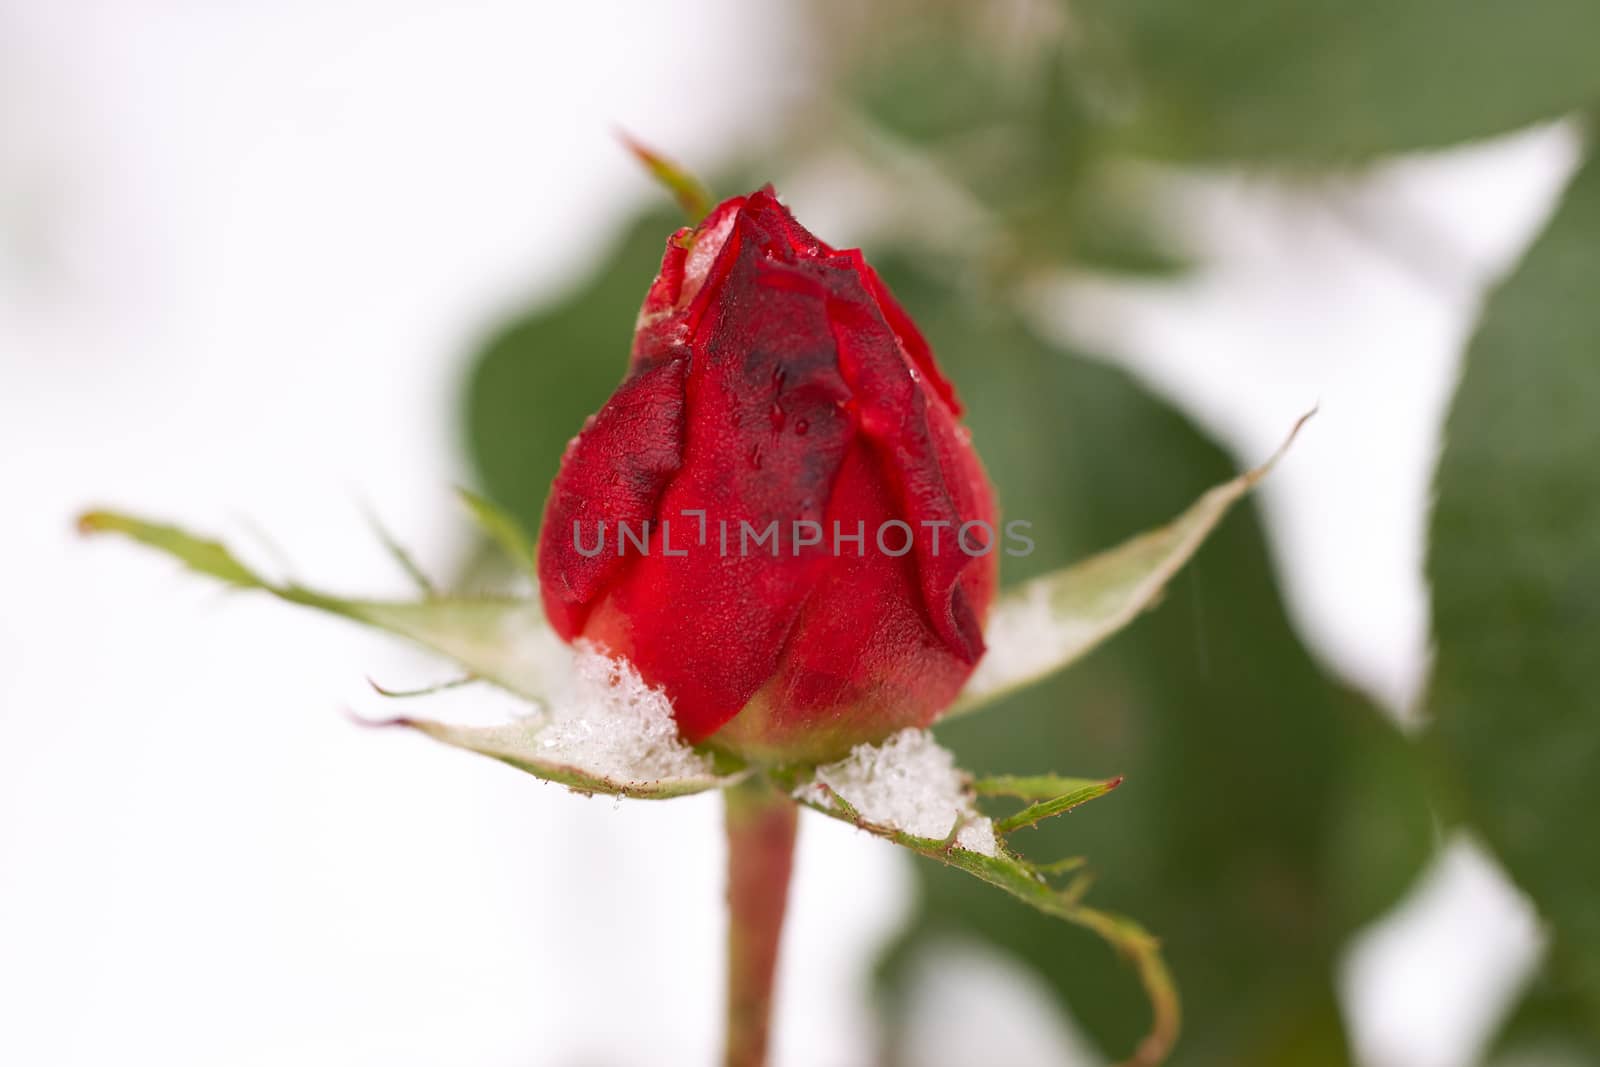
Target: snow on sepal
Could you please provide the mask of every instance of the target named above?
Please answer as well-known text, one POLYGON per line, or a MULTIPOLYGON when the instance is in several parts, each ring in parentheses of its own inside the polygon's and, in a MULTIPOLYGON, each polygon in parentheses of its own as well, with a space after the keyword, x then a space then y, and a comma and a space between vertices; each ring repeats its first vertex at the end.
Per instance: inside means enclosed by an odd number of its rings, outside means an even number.
POLYGON ((559 783, 579 792, 656 799, 686 795, 735 784, 746 773, 731 761, 694 750, 679 737, 666 693, 643 682, 632 665, 586 642, 577 643, 570 671, 536 714, 521 716, 517 721, 489 726, 468 726, 410 717, 373 722, 368 725, 407 727, 449 745, 485 755, 543 779, 559 783))
POLYGON ((1157 601, 1169 581, 1193 555, 1230 509, 1267 475, 1291 445, 1314 410, 1298 419, 1284 443, 1265 463, 1225 483, 1213 487, 1168 525, 1141 534, 1118 546, 1004 592, 992 610, 984 633, 987 651, 946 717, 964 715, 1070 665, 1128 624, 1157 601))
POLYGON ((796 800, 832 814, 846 813, 858 824, 889 827, 914 839, 947 841, 951 847, 992 857, 998 855, 999 846, 992 821, 977 811, 969 779, 955 767, 952 755, 936 743, 929 732, 912 728, 903 730, 877 745, 858 744, 845 758, 816 767, 809 781, 793 790, 796 800))
POLYGON ((489 757, 541 779, 566 786, 575 792, 645 799, 667 799, 728 787, 748 774, 741 769, 724 774, 716 773, 708 756, 704 770, 685 775, 654 777, 638 772, 619 775, 602 774, 578 765, 551 760, 540 747, 538 723, 488 726, 467 726, 414 718, 399 718, 366 723, 366 725, 407 727, 445 744, 489 757))
POLYGON ((428 696, 476 680, 492 683, 525 702, 516 721, 488 726, 459 725, 408 716, 368 725, 403 725, 450 745, 487 755, 534 775, 586 793, 655 798, 685 795, 733 784, 743 772, 685 745, 678 737, 666 695, 645 685, 631 666, 593 647, 568 648, 551 633, 536 602, 526 600, 435 596, 414 602, 343 599, 293 583, 275 583, 252 571, 219 542, 197 537, 175 527, 109 511, 90 511, 77 523, 82 533, 118 533, 174 557, 197 572, 237 588, 260 590, 290 602, 335 614, 394 633, 459 663, 471 676, 409 693, 373 687, 388 698, 428 696))
POLYGON ((799 803, 920 854, 968 872, 1041 911, 1095 932, 1133 964, 1152 1007, 1151 1029, 1125 1063, 1129 1067, 1153 1067, 1165 1059, 1177 1037, 1181 1019, 1180 1003, 1156 939, 1132 920, 1082 904, 1091 880, 1078 858, 1051 864, 1034 864, 1011 850, 1006 835, 1110 793, 1123 779, 1097 780, 1061 778, 1052 775, 972 779, 956 768, 952 756, 926 732, 910 728, 875 746, 860 745, 842 760, 815 768, 781 768, 769 772, 799 803), (1014 814, 998 819, 982 814, 977 805, 978 796, 1005 796, 1032 802, 1014 814), (1052 876, 1074 873, 1064 885, 1053 883, 1052 876))

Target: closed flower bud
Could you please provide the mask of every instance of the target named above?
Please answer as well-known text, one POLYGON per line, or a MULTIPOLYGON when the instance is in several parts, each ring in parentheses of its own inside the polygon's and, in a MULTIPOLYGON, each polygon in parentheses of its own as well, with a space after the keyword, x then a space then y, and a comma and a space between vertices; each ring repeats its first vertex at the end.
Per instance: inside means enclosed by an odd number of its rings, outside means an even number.
POLYGON ((645 680, 666 690, 682 735, 759 760, 826 759, 909 726, 928 726, 953 700, 983 653, 982 626, 997 584, 996 533, 993 494, 959 418, 960 406, 919 331, 857 250, 833 250, 798 224, 769 188, 721 203, 699 225, 674 234, 639 315, 627 378, 568 447, 546 507, 539 548, 539 578, 546 614, 564 640, 586 639, 630 660, 645 680))

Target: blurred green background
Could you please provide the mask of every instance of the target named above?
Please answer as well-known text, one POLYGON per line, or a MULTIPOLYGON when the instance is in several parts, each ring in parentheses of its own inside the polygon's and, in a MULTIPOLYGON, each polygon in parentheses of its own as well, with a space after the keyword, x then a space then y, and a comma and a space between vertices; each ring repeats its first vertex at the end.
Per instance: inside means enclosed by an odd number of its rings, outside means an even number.
MULTIPOLYGON (((1085 854, 1096 872, 1095 901, 1139 919, 1163 939, 1186 1006, 1176 1064, 1339 1065, 1352 1059, 1335 987, 1336 958, 1356 930, 1395 905, 1448 833, 1463 827, 1486 845, 1549 924, 1550 949, 1541 974, 1496 1041, 1495 1054, 1536 1053, 1552 1063, 1600 1063, 1600 844, 1588 821, 1600 808, 1600 165, 1588 164, 1522 265, 1484 306, 1445 436, 1428 552, 1437 652, 1422 728, 1411 733, 1315 663, 1288 621, 1254 508, 1231 517, 1154 611, 1072 671, 940 733, 972 771, 1129 775, 1129 789, 1021 839, 1039 858, 1085 854)), ((814 4, 829 87, 780 116, 770 146, 710 182, 723 196, 839 158, 901 193, 874 222, 866 251, 925 330, 960 392, 1004 509, 1052 532, 1032 558, 1006 561, 1008 583, 1060 565, 1163 521, 1235 469, 1218 444, 1120 370, 1044 338, 1018 294, 1049 269, 1166 277, 1194 268, 1162 228, 1152 188, 1126 179, 1132 165, 1247 168, 1314 181, 1390 155, 1489 137, 1600 105, 1600 5, 1591 0, 1355 0, 1089 1, 1075 4, 814 4)), ((636 308, 677 217, 663 194, 660 208, 636 218, 598 269, 562 296, 496 326, 469 368, 463 411, 471 454, 486 492, 533 527, 565 443, 619 381, 636 308)), ((885 952, 879 976, 892 1060, 909 963, 927 940, 951 934, 980 938, 1026 961, 1109 1055, 1130 1048, 1148 1014, 1133 975, 1093 938, 1030 911, 964 875, 919 862, 922 896, 913 922, 885 952)))

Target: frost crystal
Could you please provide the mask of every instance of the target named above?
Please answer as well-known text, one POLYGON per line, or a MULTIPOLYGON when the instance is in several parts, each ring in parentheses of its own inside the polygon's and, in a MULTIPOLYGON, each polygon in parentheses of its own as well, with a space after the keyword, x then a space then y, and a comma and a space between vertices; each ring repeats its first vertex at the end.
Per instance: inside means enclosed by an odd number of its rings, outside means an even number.
POLYGON ((955 842, 960 848, 990 856, 997 855, 997 843, 991 819, 978 814, 963 774, 956 768, 952 754, 938 745, 927 731, 907 728, 878 745, 857 745, 846 758, 817 768, 814 781, 796 792, 797 799, 826 806, 831 803, 830 790, 852 806, 867 821, 920 837, 939 839, 947 837, 959 818, 963 822, 955 842))
POLYGON ((703 776, 712 773, 710 761, 685 744, 678 735, 669 699, 662 690, 649 687, 630 663, 582 640, 575 645, 570 674, 545 706, 546 710, 534 720, 538 729, 535 742, 540 758, 578 768, 593 775, 620 782, 635 782, 703 776))

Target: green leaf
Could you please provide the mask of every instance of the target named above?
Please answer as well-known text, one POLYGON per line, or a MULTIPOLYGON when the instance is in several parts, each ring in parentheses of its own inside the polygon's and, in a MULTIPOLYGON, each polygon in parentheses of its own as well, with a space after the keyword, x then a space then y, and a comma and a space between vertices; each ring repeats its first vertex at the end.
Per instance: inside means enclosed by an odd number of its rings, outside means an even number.
POLYGON ((269 588, 268 584, 239 562, 226 547, 219 542, 193 536, 177 527, 104 510, 92 510, 82 514, 77 521, 78 532, 85 535, 109 532, 121 534, 178 559, 198 573, 241 588, 269 588))
POLYGON ((1590 1033, 1600 1035, 1600 853, 1594 846, 1593 815, 1600 810, 1600 515, 1600 232, 1600 164, 1592 160, 1577 175, 1552 222, 1514 275, 1490 298, 1471 346, 1449 420, 1438 475, 1428 563, 1437 651, 1427 706, 1434 718, 1431 739, 1458 792, 1462 812, 1550 923, 1575 996, 1588 1004, 1590 1033))
POLYGON ((1017 829, 1033 827, 1048 818, 1070 812, 1084 804, 1105 795, 1120 785, 1123 779, 1119 777, 1100 782, 1091 782, 1062 792, 1055 796, 1044 798, 1009 816, 996 821, 995 827, 998 833, 1008 833, 1017 829))
POLYGON ((1072 7, 1086 62, 1107 73, 1105 90, 1130 108, 1134 143, 1164 155, 1249 162, 1320 163, 1363 159, 1489 137, 1579 110, 1600 100, 1600 67, 1593 42, 1600 40, 1600 5, 1590 0, 1343 0, 1233 0, 1224 4, 1171 0, 1092 0, 1072 7))
MULTIPOLYGON (((1234 510, 1168 586, 1162 610, 1146 613, 1068 670, 999 700, 990 711, 937 726, 941 740, 980 776, 1024 774, 1067 763, 1091 775, 1127 774, 1113 804, 1095 804, 1027 831, 1030 852, 1092 858, 1097 898, 1135 916, 1158 938, 1184 1001, 1185 1028, 1172 1063, 1276 1067, 1283 1063, 1347 1062, 1333 982, 1338 956, 1352 932, 1397 901, 1432 851, 1434 825, 1412 745, 1376 709, 1320 672, 1288 625, 1254 508, 1234 510)), ((966 404, 974 442, 996 484, 1004 519, 1028 519, 1038 546, 1032 557, 1002 561, 1006 585, 1047 575, 1126 535, 1171 516, 1235 472, 1231 459, 1118 370, 1047 346, 1015 321, 879 254, 879 267, 925 331, 966 404)), ((1107 1052, 1128 1048, 1146 1024, 1144 1002, 1132 984, 1113 980, 1109 955, 1091 940, 1022 908, 1001 905, 939 869, 926 868, 912 941, 952 934, 981 938, 1030 965, 1071 1007, 1073 1016, 1107 1052)))
POLYGON ((1119 784, 1121 779, 1104 780, 1080 778, 1070 778, 1049 774, 1024 776, 1012 775, 996 775, 973 780, 972 787, 979 796, 1005 796, 1030 801, 1048 801, 1063 795, 1098 789, 1105 792, 1119 784))
POLYGON ((1067 667, 1124 627, 1157 602, 1169 581, 1200 547, 1227 512, 1267 474, 1292 443, 1309 414, 1300 419, 1279 451, 1261 465, 1209 490, 1172 522, 1092 557, 1005 591, 991 612, 984 634, 990 649, 946 718, 974 711, 1011 692, 1067 667))
POLYGON ((568 653, 548 627, 539 604, 530 600, 440 597, 414 602, 345 599, 293 583, 274 583, 246 568, 222 543, 192 535, 176 527, 110 511, 89 511, 78 520, 83 533, 118 533, 173 557, 193 570, 236 587, 263 591, 289 602, 334 614, 402 636, 461 665, 473 675, 535 702, 549 697, 553 676, 568 653))
POLYGON ((866 817, 837 792, 814 784, 810 773, 777 774, 780 784, 805 806, 967 874, 1005 892, 1045 916, 1071 923, 1095 934, 1132 964, 1148 999, 1150 1018, 1148 1028, 1125 1063, 1130 1067, 1159 1064, 1165 1059, 1178 1035, 1181 1019, 1179 996, 1161 954, 1159 941, 1133 920, 1082 904, 1088 881, 1081 876, 1061 887, 1050 882, 1051 864, 1035 865, 1012 850, 1004 835, 1020 827, 1069 810, 1111 791, 1120 781, 1095 782, 1040 776, 1024 779, 989 779, 971 783, 978 792, 992 791, 1041 798, 1039 803, 1010 818, 994 821, 995 847, 992 855, 962 846, 957 836, 963 825, 963 812, 953 811, 951 832, 943 839, 921 836, 866 817), (1059 784, 1067 790, 1058 796, 1048 793, 1059 784))

